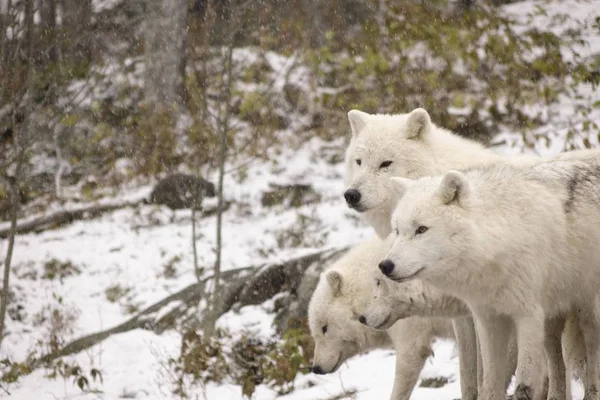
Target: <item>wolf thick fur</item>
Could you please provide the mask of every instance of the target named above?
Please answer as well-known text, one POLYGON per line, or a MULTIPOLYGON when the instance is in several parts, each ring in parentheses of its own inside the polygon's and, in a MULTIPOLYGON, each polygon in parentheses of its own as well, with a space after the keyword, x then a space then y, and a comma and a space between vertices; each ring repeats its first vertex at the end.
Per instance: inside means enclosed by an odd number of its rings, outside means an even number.
POLYGON ((543 342, 549 362, 550 398, 564 399, 565 373, 561 347, 561 338, 566 316, 573 311, 578 315, 585 343, 587 362, 584 383, 587 399, 597 399, 600 344, 598 337, 600 322, 596 305, 596 295, 600 280, 600 228, 600 152, 590 152, 586 160, 556 161, 540 163, 531 168, 517 168, 504 164, 489 165, 465 173, 452 171, 443 176, 422 178, 416 181, 399 178, 393 178, 401 198, 392 217, 392 225, 397 237, 385 263, 380 264, 381 270, 393 280, 402 281, 417 277, 433 284, 443 291, 464 299, 476 316, 484 366, 483 398, 500 400, 505 394, 499 376, 507 361, 504 352, 507 336, 505 319, 509 316, 515 320, 520 354, 522 342, 534 349, 543 342))
POLYGON ((372 115, 354 109, 348 113, 352 133, 352 137, 346 153, 345 165, 346 171, 345 178, 347 190, 354 189, 360 193, 360 200, 351 207, 361 213, 381 238, 386 238, 391 231, 390 220, 398 198, 388 177, 404 177, 413 179, 425 176, 442 174, 450 169, 460 169, 488 161, 503 160, 502 156, 496 154, 477 143, 461 138, 442 128, 438 127, 431 122, 429 115, 424 109, 416 109, 408 114, 386 115, 372 115))
MULTIPOLYGON (((443 293, 434 287, 418 279, 400 283, 384 278, 378 269, 374 274, 371 295, 368 301, 362 308, 356 310, 366 325, 380 329, 384 329, 393 324, 399 319, 412 315, 446 316, 456 318, 461 316, 465 317, 471 315, 467 305, 460 299, 443 293)), ((585 350, 581 344, 582 335, 576 319, 570 317, 566 323, 562 344, 569 376, 580 377, 584 371, 585 350)), ((513 326, 511 334, 509 364, 506 377, 508 385, 515 369, 517 358, 515 351, 516 347, 516 340, 513 326)), ((571 399, 571 383, 570 379, 566 381, 567 388, 566 398, 571 399)), ((465 344, 474 348, 474 339, 465 344)), ((545 365, 541 366, 546 377, 545 365)), ((461 335, 456 335, 457 342, 461 335)), ((540 397, 547 398, 543 393, 540 397)))
MULTIPOLYGON (((352 136, 346 155, 346 171, 345 178, 347 191, 354 190, 354 197, 346 196, 350 207, 360 212, 381 238, 385 238, 391 231, 391 215, 397 203, 398 197, 390 182, 389 177, 419 178, 424 176, 439 175, 451 169, 465 169, 487 162, 507 162, 517 165, 532 165, 545 160, 534 156, 517 156, 505 157, 485 148, 479 144, 460 137, 432 123, 427 112, 422 109, 415 109, 411 113, 395 115, 372 115, 354 109, 348 113, 352 136)), ((560 154, 557 158, 566 159, 588 158, 588 153, 583 150, 560 154)), ((564 344, 575 354, 582 354, 582 349, 577 347, 580 340, 564 344)))
MULTIPOLYGON (((424 109, 415 109, 410 114, 388 115, 371 115, 354 109, 348 113, 352 136, 346 155, 345 163, 346 171, 345 178, 347 189, 345 196, 350 207, 360 212, 374 229, 379 237, 386 238, 391 232, 391 216, 399 198, 389 178, 393 176, 415 178, 442 173, 452 168, 462 168, 490 161, 500 161, 504 158, 474 142, 461 138, 442 128, 435 126, 424 109)), ((475 336, 472 321, 464 319, 455 323, 456 333, 461 344, 467 342, 467 338, 475 336)), ((524 163, 533 162, 534 157, 518 157, 524 163)))
MULTIPOLYGON (((408 400, 417 382, 421 370, 426 360, 432 353, 431 345, 436 338, 454 338, 450 319, 410 317, 398 322, 385 331, 374 330, 358 322, 354 309, 367 300, 365 296, 369 293, 373 267, 389 249, 391 243, 384 244, 378 237, 358 244, 323 273, 309 304, 308 316, 311 333, 315 341, 315 350, 313 371, 317 373, 330 373, 336 371, 343 362, 352 356, 377 348, 394 348, 396 352, 396 364, 395 377, 391 400, 408 400)), ((476 354, 472 354, 469 367, 476 365, 476 354)), ((476 381, 468 383, 476 391, 476 381)))
MULTIPOLYGON (((382 239, 387 237, 391 231, 390 219, 398 200, 398 197, 388 177, 401 177, 413 179, 443 174, 449 170, 461 170, 489 162, 502 161, 517 165, 527 165, 546 161, 542 157, 533 156, 502 156, 484 147, 480 144, 460 137, 432 123, 426 110, 418 108, 407 114, 386 115, 382 114, 371 115, 357 110, 351 110, 348 115, 352 133, 352 137, 346 152, 345 165, 345 182, 347 190, 355 189, 360 195, 360 200, 350 207, 361 213, 382 239)), ((588 157, 587 151, 574 151, 558 155, 559 159, 575 159, 588 157)))

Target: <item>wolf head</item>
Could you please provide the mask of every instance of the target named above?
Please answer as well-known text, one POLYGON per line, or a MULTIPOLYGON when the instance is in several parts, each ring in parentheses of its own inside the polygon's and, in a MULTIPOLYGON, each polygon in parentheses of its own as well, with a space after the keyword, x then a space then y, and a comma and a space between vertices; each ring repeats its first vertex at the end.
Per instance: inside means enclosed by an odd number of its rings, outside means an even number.
POLYGON ((396 238, 386 258, 379 263, 379 268, 384 275, 397 282, 407 281, 417 277, 426 280, 442 279, 455 268, 464 250, 475 246, 474 238, 477 237, 473 219, 469 217, 469 206, 473 199, 472 186, 465 175, 456 171, 450 171, 441 177, 427 177, 414 181, 404 178, 391 178, 392 182, 400 199, 397 207, 392 216, 392 234, 396 238))
POLYGON ((351 110, 348 114, 352 134, 352 138, 346 153, 345 168, 346 189, 344 196, 349 207, 367 215, 367 219, 378 218, 378 214, 383 214, 381 224, 371 221, 380 237, 385 238, 389 232, 389 218, 398 199, 389 177, 400 177, 415 178, 430 174, 435 167, 435 161, 428 144, 428 138, 434 126, 431 122, 429 115, 424 109, 418 108, 408 114, 392 115, 372 115, 356 110, 351 110), (387 228, 375 226, 384 224, 387 228))
POLYGON ((312 371, 319 374, 325 374, 334 372, 349 358, 366 350, 369 337, 375 334, 373 330, 359 323, 357 318, 353 311, 353 304, 355 297, 350 288, 353 283, 351 277, 345 276, 343 271, 329 269, 322 275, 309 304, 308 319, 310 330, 315 343, 314 361, 312 371))
POLYGON ((359 315, 359 321, 365 325, 378 330, 386 330, 393 326, 398 320, 418 315, 420 309, 428 306, 423 296, 423 289, 422 282, 418 280, 402 283, 395 283, 381 275, 380 271, 374 271, 371 288, 367 301, 362 304, 362 308, 357 308, 356 311, 359 315))

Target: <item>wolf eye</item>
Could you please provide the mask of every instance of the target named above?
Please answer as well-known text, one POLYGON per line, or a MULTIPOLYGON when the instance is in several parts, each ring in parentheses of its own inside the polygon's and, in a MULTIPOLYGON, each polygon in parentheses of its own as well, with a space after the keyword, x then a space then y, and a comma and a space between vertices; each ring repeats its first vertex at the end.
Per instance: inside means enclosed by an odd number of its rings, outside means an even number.
POLYGON ((399 230, 397 227, 395 230, 396 235, 399 236, 399 230))
POLYGON ((389 167, 392 163, 392 161, 388 160, 389 161, 385 161, 381 163, 379 167, 380 169, 383 168, 389 167))
POLYGON ((425 233, 429 228, 425 226, 420 226, 416 229, 415 234, 416 235, 417 235, 425 233))
POLYGON ((376 279, 376 286, 380 286, 381 281, 378 279, 376 279))
POLYGON ((359 165, 360 166, 362 162, 361 159, 357 159, 356 161, 357 165, 359 165))
POLYGON ((328 329, 327 325, 325 325, 322 327, 322 331, 324 335, 327 331, 327 327, 328 329))

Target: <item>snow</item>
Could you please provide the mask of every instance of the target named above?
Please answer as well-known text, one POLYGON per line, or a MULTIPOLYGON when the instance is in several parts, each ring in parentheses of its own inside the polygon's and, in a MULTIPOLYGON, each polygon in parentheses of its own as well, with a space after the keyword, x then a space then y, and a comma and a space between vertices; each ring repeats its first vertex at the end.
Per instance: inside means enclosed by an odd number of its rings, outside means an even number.
MULTIPOLYGON (((67 226, 37 234, 21 235, 17 238, 14 263, 18 268, 11 279, 16 302, 25 306, 23 322, 12 321, 2 347, 2 356, 21 361, 49 334, 35 326, 36 317, 49 316, 48 305, 70 311, 74 317, 71 328, 63 335, 69 340, 117 325, 132 317, 131 309, 139 310, 195 282, 191 245, 190 215, 188 211, 172 212, 164 207, 142 205, 110 212, 92 220, 75 222, 67 226), (60 280, 42 279, 45 264, 52 260, 69 261, 81 272, 60 280), (121 288, 123 296, 111 303, 106 297, 107 288, 121 288), (176 268, 173 276, 164 273, 168 263, 176 268)), ((370 235, 371 229, 358 221, 355 214, 346 208, 343 199, 343 164, 329 164, 321 155, 325 152, 342 155, 348 138, 342 136, 336 141, 327 143, 315 137, 298 148, 290 146, 280 154, 268 153, 270 162, 256 161, 249 163, 243 181, 236 172, 225 177, 226 197, 236 203, 224 215, 223 265, 226 270, 283 260, 307 253, 316 248, 332 248, 354 244, 370 235), (269 184, 310 183, 322 198, 321 202, 292 209, 279 206, 264 208, 259 200, 269 184), (296 228, 298 213, 315 220, 309 243, 315 246, 279 249, 276 235, 296 228)), ((113 336, 88 350, 65 359, 78 362, 86 372, 95 367, 103 371, 103 383, 91 382, 91 391, 84 393, 70 380, 48 379, 44 370, 37 370, 9 388, 13 398, 25 400, 66 399, 171 399, 170 373, 165 360, 178 356, 181 336, 170 330, 160 335, 139 329, 113 336)), ((294 400, 323 399, 348 393, 343 398, 363 399, 388 398, 392 386, 394 366, 393 351, 379 350, 350 359, 334 375, 300 375, 295 382, 296 391, 282 397, 262 384, 257 389, 254 399, 262 400, 279 399, 294 400)), ((531 133, 532 148, 527 148, 520 133, 506 131, 495 137, 496 150, 505 154, 532 152, 542 155, 556 154, 567 146, 569 129, 581 130, 581 121, 575 119, 573 100, 563 96, 558 103, 549 107, 532 108, 529 113, 545 112, 552 117, 551 123, 531 133), (540 133, 549 134, 550 142, 540 140, 540 133)), ((417 387, 411 398, 418 400, 460 398, 457 356, 453 342, 441 341, 434 345, 435 356, 428 360, 420 378, 444 376, 450 383, 439 389, 417 387)), ((71 93, 79 95, 83 106, 116 92, 123 81, 141 87, 142 64, 136 59, 128 59, 121 65, 108 63, 98 75, 114 75, 106 87, 93 94, 87 92, 97 84, 80 81, 72 83, 71 93)), ((224 314, 217 325, 235 334, 248 331, 265 338, 274 334, 272 306, 270 301, 258 306, 250 306, 224 314)), ((296 58, 268 52, 263 55, 276 74, 272 90, 282 91, 284 75, 302 88, 309 88, 309 75, 296 58)), ((216 218, 200 219, 198 230, 198 256, 200 266, 210 267, 214 261, 216 218)), ((600 1, 584 1, 551 2, 548 14, 568 10, 573 18, 584 18, 589 26, 598 13, 600 1)), ((240 386, 229 383, 211 384, 197 390, 198 399, 242 399, 240 386)), ((111 197, 102 198, 97 204, 140 200, 148 195, 151 185, 127 188, 111 197)), ((538 1, 518 2, 504 9, 509 13, 522 17, 534 11, 538 1)), ((259 55, 253 49, 238 49, 234 54, 235 62, 258 62, 259 55)), ((549 16, 536 16, 532 22, 541 27, 548 25, 559 35, 570 25, 558 26, 549 23, 549 16)), ((52 205, 46 212, 83 207, 91 204, 69 202, 52 205)), ((120 0, 94 0, 95 12, 114 7, 120 0)), ((593 35, 584 55, 600 53, 600 39, 593 35)), ((598 99, 597 93, 584 86, 582 103, 598 99)), ((582 399, 581 386, 573 384, 574 399, 582 399)), ((234 170, 243 162, 235 159, 226 169, 234 170)), ((599 146, 597 135, 589 135, 592 146, 599 146)), ((117 168, 128 169, 127 160, 121 160, 117 168)), ((6 250, 6 241, 0 241, 0 255, 6 250)), ((205 207, 215 206, 215 199, 207 199, 205 207)), ((600 116, 596 110, 592 116, 600 124, 600 116)))
MULTIPOLYGON (((549 31, 560 37, 564 37, 569 30, 581 29, 590 30, 595 22, 595 18, 599 17, 598 10, 598 2, 593 0, 553 0, 549 1, 539 0, 534 1, 518 2, 504 7, 505 12, 509 15, 523 22, 523 29, 527 28, 536 27, 544 31, 549 31)), ((600 53, 600 40, 593 40, 583 46, 576 44, 573 48, 583 57, 589 57, 600 53)), ((573 55, 566 52, 563 54, 568 57, 573 55)))
POLYGON ((122 0, 92 0, 92 5, 94 12, 98 13, 104 11, 109 10, 113 8, 120 3, 121 3, 122 0))

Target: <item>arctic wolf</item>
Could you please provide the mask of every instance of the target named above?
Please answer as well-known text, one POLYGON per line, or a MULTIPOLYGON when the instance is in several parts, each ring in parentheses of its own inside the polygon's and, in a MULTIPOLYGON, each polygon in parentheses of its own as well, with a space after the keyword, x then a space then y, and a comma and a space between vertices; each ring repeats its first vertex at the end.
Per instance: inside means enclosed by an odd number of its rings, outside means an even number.
MULTIPOLYGON (((388 177, 401 177, 415 179, 425 176, 440 175, 452 169, 459 170, 492 161, 503 161, 518 165, 526 165, 545 161, 539 156, 502 156, 477 143, 460 137, 447 130, 433 124, 427 111, 420 107, 407 114, 386 115, 380 114, 374 115, 352 109, 348 114, 352 135, 351 140, 346 152, 345 165, 345 179, 346 189, 344 196, 349 207, 361 213, 382 239, 387 237, 391 231, 390 219, 398 199, 388 177)), ((558 159, 565 159, 587 157, 585 150, 559 154, 558 159)))
POLYGON ((407 114, 387 115, 372 115, 356 110, 351 110, 348 115, 352 133, 352 137, 346 153, 345 166, 346 189, 344 196, 349 207, 361 213, 381 238, 386 238, 391 231, 390 219, 398 198, 389 180, 392 176, 411 178, 441 174, 450 169, 459 169, 487 161, 502 160, 502 156, 496 154, 477 143, 461 138, 442 128, 438 127, 431 122, 429 115, 424 109, 418 108, 407 114))
POLYGON ((565 373, 561 347, 561 336, 566 316, 572 311, 578 316, 585 342, 587 361, 584 383, 587 399, 598 399, 599 331, 600 319, 596 305, 596 295, 600 282, 600 177, 600 151, 590 151, 586 160, 556 161, 544 162, 528 168, 517 168, 504 163, 490 164, 464 173, 451 171, 440 177, 428 177, 413 181, 403 178, 392 178, 400 199, 391 219, 396 239, 388 257, 379 264, 380 271, 397 282, 418 278, 429 282, 445 292, 464 299, 476 317, 483 362, 484 375, 482 396, 487 399, 501 399, 505 394, 500 376, 506 365, 507 317, 511 317, 516 325, 520 360, 536 360, 534 349, 543 342, 548 360, 550 384, 549 398, 563 399, 565 395, 565 373), (533 352, 527 357, 521 353, 523 348, 533 352))
MULTIPOLYGON (((361 308, 354 310, 359 316, 359 321, 370 327, 378 329, 387 329, 399 320, 415 314, 437 316, 441 314, 452 317, 467 316, 471 315, 469 310, 465 303, 455 297, 443 294, 432 286, 417 279, 399 283, 385 278, 378 269, 373 268, 372 283, 367 302, 361 308)), ((584 376, 585 349, 581 341, 581 333, 576 319, 569 317, 563 336, 562 345, 568 371, 567 377, 579 378, 584 376)), ((516 365, 515 341, 511 333, 511 348, 510 365, 506 376, 509 383, 516 365)), ((571 379, 566 380, 566 398, 571 399, 571 379)), ((542 392, 538 398, 547 399, 547 393, 542 392)), ((474 347, 474 339, 464 345, 474 347)), ((547 378, 547 372, 542 364, 544 378, 547 378)), ((458 342, 460 335, 456 335, 458 342)))
MULTIPOLYGON (((532 156, 517 156, 507 157, 499 155, 477 143, 467 140, 433 124, 427 112, 423 109, 418 108, 407 114, 391 115, 372 115, 356 110, 351 110, 348 115, 352 133, 351 141, 346 153, 345 166, 346 170, 345 179, 347 189, 344 196, 349 207, 361 213, 382 239, 392 232, 390 220, 398 198, 389 178, 393 176, 411 178, 442 174, 451 169, 463 169, 488 162, 508 162, 514 165, 531 165, 544 161, 543 158, 532 156)), ((587 158, 589 154, 584 151, 575 151, 558 155, 558 159, 587 158)), ((517 384, 526 374, 519 372, 524 367, 521 363, 517 374, 517 384)))
MULTIPOLYGON (((358 304, 365 302, 370 294, 370 286, 372 271, 391 246, 391 241, 385 243, 376 237, 356 246, 320 275, 320 280, 310 302, 308 313, 310 330, 315 342, 315 352, 312 372, 319 374, 332 373, 338 369, 344 361, 353 356, 372 349, 393 347, 396 351, 396 368, 391 400, 408 400, 417 382, 421 370, 426 360, 432 353, 432 344, 436 338, 454 338, 451 320, 444 318, 420 318, 417 312, 390 327, 387 331, 374 330, 360 323, 354 311, 358 304)), ((465 374, 471 381, 460 379, 464 399, 475 400, 477 393, 476 369, 465 374)), ((466 347, 468 354, 460 354, 461 369, 475 369, 477 365, 476 355, 470 342, 466 347)), ((462 314, 468 313, 463 304, 462 314)))

